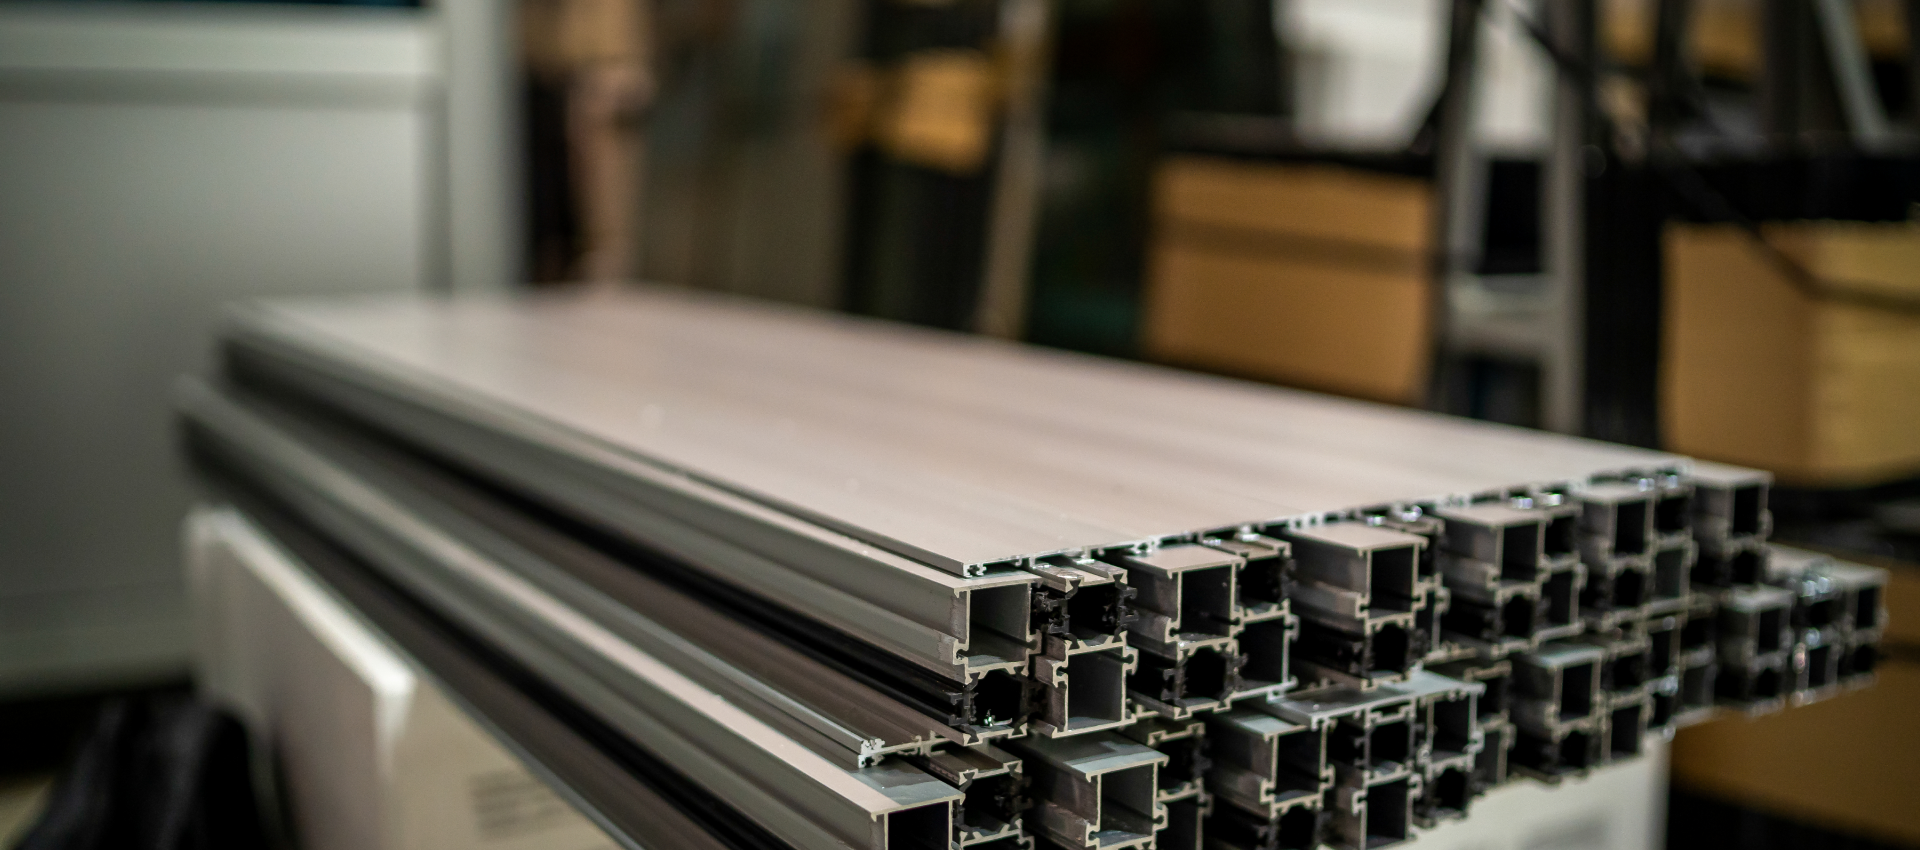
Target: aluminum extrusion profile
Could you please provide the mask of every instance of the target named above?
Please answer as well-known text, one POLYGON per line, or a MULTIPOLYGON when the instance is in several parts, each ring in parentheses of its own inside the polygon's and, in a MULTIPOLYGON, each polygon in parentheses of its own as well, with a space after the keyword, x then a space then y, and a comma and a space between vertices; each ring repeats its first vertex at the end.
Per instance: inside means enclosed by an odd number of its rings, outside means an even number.
POLYGON ((563 436, 591 434, 622 457, 671 469, 941 569, 959 572, 1054 554, 1185 539, 1220 528, 1308 524, 1344 517, 1360 507, 1406 500, 1450 503, 1490 489, 1686 469, 1684 458, 1184 375, 1145 366, 1103 362, 848 319, 639 289, 617 298, 435 301, 396 299, 262 305, 235 316, 224 335, 231 347, 317 361, 376 390, 521 429, 540 424, 563 436), (1045 454, 1050 469, 1003 463, 1009 441, 1045 454), (1159 494, 1152 506, 1113 495, 1147 488, 1159 494), (1371 464, 1327 463, 1324 458, 1370 455, 1371 464), (966 375, 966 380, 915 381, 925 374, 966 375), (1208 426, 1214 437, 1197 444, 1189 435, 1208 426), (1042 401, 1074 398, 1070 409, 1042 401), (858 442, 833 437, 858 430, 858 442), (864 486, 845 487, 849 472, 864 486), (937 440, 940 453, 918 451, 937 440), (525 380, 542 373, 564 380, 525 380))
POLYGON ((779 692, 742 695, 743 705, 763 707, 762 715, 831 758, 852 760, 847 767, 864 766, 894 752, 923 752, 942 739, 967 744, 1024 732, 1020 707, 986 705, 986 697, 1000 681, 990 674, 960 691, 967 706, 957 711, 934 697, 915 698, 912 709, 862 683, 868 671, 853 672, 855 678, 737 619, 660 581, 632 560, 623 561, 593 548, 440 470, 389 446, 304 420, 290 421, 291 414, 256 402, 240 402, 229 413, 251 410, 262 424, 349 468, 369 484, 446 524, 484 529, 468 536, 469 542, 535 581, 548 576, 544 589, 565 595, 607 624, 654 623, 671 634, 634 636, 635 640, 653 640, 657 652, 674 652, 680 639, 688 639, 733 667, 708 686, 726 689, 744 672, 740 687, 757 688, 756 678, 779 692), (584 593, 559 574, 592 588, 584 593), (1004 717, 979 716, 998 710, 1004 717))
POLYGON ((1240 689, 1241 659, 1234 636, 1240 632, 1243 613, 1236 581, 1245 559, 1224 549, 1195 544, 1168 545, 1149 551, 1109 554, 1110 562, 1128 570, 1128 585, 1137 591, 1135 603, 1137 615, 1130 628, 1128 643, 1140 650, 1139 664, 1128 683, 1133 697, 1149 709, 1173 720, 1222 706, 1240 689))
POLYGON ((1340 850, 1368 850, 1390 846, 1404 841, 1413 836, 1413 803, 1419 792, 1420 778, 1409 774, 1360 786, 1339 785, 1329 792, 1329 845, 1340 850))
POLYGON ((1076 652, 1125 642, 1127 633, 1137 615, 1132 604, 1138 592, 1125 582, 1127 574, 1124 569, 1092 558, 1057 556, 1034 561, 1024 569, 1036 579, 1030 612, 1031 630, 1043 638, 1063 640, 1076 652))
POLYGON ((1214 764, 1207 776, 1206 787, 1217 799, 1262 819, 1274 820, 1297 808, 1319 810, 1325 793, 1335 780, 1327 755, 1328 724, 1313 725, 1285 720, 1266 712, 1248 708, 1237 708, 1205 716, 1214 764))
POLYGON ((1358 625, 1361 631, 1349 630, 1356 624, 1341 622, 1309 606, 1302 606, 1291 665, 1301 683, 1315 686, 1345 686, 1368 690, 1400 681, 1420 663, 1414 643, 1418 639, 1416 612, 1370 619, 1358 625))
POLYGON ((1118 850, 1129 847, 1151 847, 1157 832, 1168 824, 1165 809, 1156 799, 1158 770, 1169 761, 1168 756, 1110 731, 1088 735, 1056 739, 1030 737, 1008 743, 1008 749, 1025 758, 1036 801, 1026 821, 1029 830, 1066 847, 1093 850, 1118 850))
MULTIPOLYGON (((223 460, 245 470, 250 484, 264 489, 380 569, 387 576, 528 669, 539 670, 553 686, 729 804, 778 837, 798 847, 889 847, 894 832, 926 833, 943 842, 949 831, 949 808, 960 792, 912 767, 888 764, 848 771, 811 750, 494 561, 391 497, 392 482, 379 489, 204 388, 187 384, 178 398, 195 425, 217 440, 223 460)), ((707 680, 743 682, 747 677, 717 676, 707 680)), ((929 843, 916 833, 903 846, 929 843)))
POLYGON ((1471 803, 1481 790, 1475 776, 1475 763, 1480 754, 1476 753, 1435 762, 1421 775, 1420 792, 1413 803, 1413 814, 1415 825, 1430 829, 1447 822, 1465 819, 1469 815, 1471 803))
POLYGON ((1201 544, 1238 556, 1243 562, 1236 580, 1242 624, 1249 624, 1291 617, 1291 598, 1297 570, 1288 541, 1250 531, 1238 531, 1233 534, 1201 538, 1201 544))
POLYGON ((1433 514, 1446 523, 1437 564, 1451 587, 1463 593, 1472 588, 1480 590, 1479 596, 1490 597, 1498 586, 1505 583, 1538 584, 1546 558, 1544 547, 1546 515, 1537 511, 1520 509, 1501 504, 1479 504, 1462 507, 1437 509, 1433 514))
POLYGON ((1032 660, 1032 680, 1040 691, 1039 714, 1029 723, 1034 734, 1050 738, 1090 733, 1122 727, 1134 722, 1138 716, 1130 698, 1129 683, 1139 667, 1138 652, 1118 639, 1089 643, 1050 636, 1045 641, 1045 651, 1032 660))
POLYGON ((1365 785, 1412 774, 1418 754, 1415 741, 1415 708, 1412 695, 1393 685, 1366 691, 1343 687, 1322 688, 1258 707, 1294 723, 1327 728, 1327 762, 1333 766, 1336 784, 1365 785))
POLYGON ((1596 646, 1573 643, 1554 643, 1512 657, 1513 681, 1511 716, 1523 729, 1551 732, 1565 726, 1590 720, 1601 707, 1601 682, 1604 651, 1596 646))
POLYGON ((229 345, 226 372, 251 391, 316 400, 535 496, 586 521, 622 533, 751 592, 771 598, 943 676, 963 681, 998 671, 1021 671, 1037 642, 1029 630, 1030 618, 1015 598, 1025 591, 1004 589, 985 604, 975 604, 974 591, 1017 588, 1033 581, 1028 572, 975 570, 971 580, 937 570, 688 477, 654 467, 537 419, 441 399, 419 387, 386 386, 380 377, 257 333, 237 333, 229 345))
POLYGON ((1454 679, 1426 670, 1411 677, 1402 688, 1415 696, 1418 791, 1413 803, 1415 823, 1427 827, 1466 816, 1471 800, 1482 790, 1473 778, 1476 761, 1487 741, 1480 728, 1478 700, 1485 691, 1485 684, 1454 679))
POLYGON ((1550 562, 1541 585, 1540 626, 1533 632, 1539 641, 1557 640, 1578 635, 1587 628, 1580 601, 1586 587, 1586 567, 1576 559, 1566 559, 1556 562, 1550 562))
POLYGON ((1780 662, 1791 653, 1794 642, 1792 619, 1795 596, 1791 591, 1769 586, 1747 586, 1725 592, 1718 599, 1717 637, 1718 657, 1723 664, 1745 666, 1758 662, 1767 663, 1780 662))
POLYGON ((1598 695, 1603 702, 1637 699, 1645 695, 1653 678, 1650 672, 1651 639, 1642 631, 1623 631, 1608 635, 1594 634, 1585 635, 1573 642, 1600 648, 1602 654, 1598 695))
POLYGON ((1155 835, 1154 850, 1205 850, 1208 845, 1205 840, 1205 824, 1210 818, 1213 806, 1212 799, 1200 791, 1191 795, 1164 802, 1168 821, 1155 835))
POLYGON ((1633 483, 1608 483, 1591 486, 1573 494, 1582 510, 1579 527, 1579 544, 1582 560, 1592 567, 1612 559, 1642 556, 1650 552, 1654 544, 1653 517, 1656 491, 1653 479, 1640 479, 1633 483))
POLYGON ((1282 535, 1292 544, 1301 582, 1296 586, 1294 598, 1299 607, 1314 609, 1330 617, 1355 624, 1411 614, 1417 601, 1416 584, 1421 550, 1428 544, 1425 537, 1357 523, 1338 524, 1289 530, 1282 535))
POLYGON ((1448 639, 1475 649, 1482 657, 1500 657, 1532 647, 1540 642, 1540 628, 1546 614, 1546 601, 1542 595, 1544 584, 1502 584, 1495 589, 1491 598, 1482 599, 1463 593, 1451 596, 1448 610, 1441 618, 1443 633, 1448 639))
POLYGON ((1206 826, 1206 836, 1210 847, 1222 850, 1313 850, 1323 845, 1328 826, 1327 814, 1319 803, 1312 807, 1291 807, 1277 817, 1265 817, 1231 806, 1216 806, 1206 826))
POLYGON ((965 797, 954 805, 952 846, 953 850, 991 844, 996 848, 1026 847, 1030 842, 1022 828, 1023 815, 1031 804, 1023 760, 989 744, 970 747, 952 748, 913 760, 916 765, 960 790, 965 797))
POLYGON ((1508 755, 1511 769, 1543 782, 1557 783, 1569 777, 1581 775, 1606 762, 1607 750, 1606 726, 1604 714, 1565 724, 1553 729, 1543 729, 1523 724, 1515 724, 1515 741, 1508 755))
POLYGON ((1143 744, 1168 756, 1170 761, 1159 771, 1155 798, 1163 803, 1202 795, 1205 791, 1205 778, 1212 764, 1204 720, 1196 719, 1178 721, 1149 717, 1119 731, 1122 736, 1143 744))
POLYGON ((1606 736, 1605 758, 1609 761, 1620 761, 1639 757, 1642 753, 1650 722, 1652 710, 1651 698, 1646 693, 1630 697, 1611 697, 1606 708, 1606 736))
POLYGON ((1691 540, 1693 536, 1694 514, 1694 487, 1683 475, 1671 474, 1656 477, 1652 522, 1656 547, 1683 540, 1691 540))
POLYGON ((1695 588, 1710 589, 1721 589, 1763 582, 1768 571, 1767 563, 1771 550, 1765 542, 1749 540, 1737 543, 1722 543, 1714 545, 1699 541, 1694 566, 1690 578, 1691 583, 1695 588))
POLYGON ((1476 785, 1481 788, 1491 788, 1506 783, 1510 777, 1510 756, 1517 739, 1517 729, 1509 722, 1503 719, 1482 723, 1483 747, 1475 758, 1472 777, 1476 785))
POLYGON ((1111 555, 1113 563, 1128 570, 1128 584, 1138 591, 1134 601, 1137 615, 1130 627, 1131 639, 1142 645, 1170 648, 1190 642, 1196 643, 1234 636, 1243 617, 1237 580, 1246 560, 1224 549, 1196 544, 1162 546, 1152 551, 1111 555))
POLYGON ((1693 503, 1692 532, 1704 549, 1722 552, 1744 545, 1762 542, 1771 533, 1773 522, 1767 505, 1773 476, 1763 471, 1695 460, 1687 480, 1694 490, 1693 503))
POLYGON ((1661 615, 1687 610, 1692 593, 1691 580, 1698 557, 1698 547, 1691 539, 1683 538, 1662 541, 1653 553, 1645 609, 1651 615, 1661 615))
POLYGON ((1241 689, 1240 671, 1245 659, 1237 650, 1237 641, 1230 638, 1215 638, 1202 643, 1182 643, 1179 658, 1169 657, 1142 647, 1138 667, 1128 681, 1129 694, 1141 711, 1172 719, 1184 719, 1225 707, 1241 689))
POLYGON ((1298 683, 1292 670, 1293 644, 1297 639, 1300 627, 1298 618, 1282 609, 1280 617, 1262 619, 1247 623, 1236 640, 1241 658, 1238 689, 1231 695, 1230 701, 1273 698, 1285 693, 1298 683))
POLYGON ((1757 658, 1744 662, 1734 662, 1723 659, 1719 664, 1714 686, 1716 700, 1720 705, 1741 711, 1752 717, 1778 711, 1785 707, 1789 690, 1798 679, 1790 653, 1772 657, 1757 658))
POLYGON ((1399 689, 1413 695, 1415 711, 1416 763, 1424 764, 1435 761, 1448 761, 1477 754, 1481 747, 1478 701, 1487 689, 1484 683, 1454 679, 1428 670, 1413 676, 1399 689))

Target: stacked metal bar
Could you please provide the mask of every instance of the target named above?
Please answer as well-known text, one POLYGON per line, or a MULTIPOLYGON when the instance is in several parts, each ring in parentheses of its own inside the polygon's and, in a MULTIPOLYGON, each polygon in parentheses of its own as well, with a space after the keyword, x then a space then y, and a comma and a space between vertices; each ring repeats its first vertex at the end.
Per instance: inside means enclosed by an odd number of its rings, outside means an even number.
MULTIPOLYGON (((1819 697, 1867 675, 1881 622, 1876 571, 1766 548, 1765 476, 1667 455, 1160 370, 778 308, 648 290, 622 299, 439 302, 403 300, 266 305, 239 312, 223 334, 222 379, 181 392, 191 449, 208 482, 340 582, 391 595, 389 632, 421 636, 423 659, 459 646, 507 690, 586 743, 709 829, 764 846, 1165 848, 1378 847, 1469 814, 1472 799, 1518 771, 1550 781, 1639 753, 1644 737, 1724 703, 1751 710, 1819 697)), ((645 845, 648 825, 558 756, 545 770, 645 845)), ((508 738, 526 725, 487 697, 469 694, 468 705, 508 738)))

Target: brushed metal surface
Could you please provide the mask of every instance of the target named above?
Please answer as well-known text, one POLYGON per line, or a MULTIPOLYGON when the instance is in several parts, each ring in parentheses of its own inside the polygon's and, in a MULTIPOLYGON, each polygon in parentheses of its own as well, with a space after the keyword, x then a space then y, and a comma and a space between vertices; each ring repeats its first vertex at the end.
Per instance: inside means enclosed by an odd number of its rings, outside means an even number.
POLYGON ((661 289, 642 289, 618 296, 459 299, 390 298, 268 303, 238 313, 239 334, 271 339, 355 368, 421 397, 504 411, 582 436, 632 458, 736 494, 952 573, 1060 552, 1146 542, 1239 525, 1314 521, 1365 507, 1420 501, 1459 502, 1475 494, 1527 485, 1582 484, 1596 474, 1685 468, 1687 460, 1671 455, 1159 368, 833 315, 661 289))

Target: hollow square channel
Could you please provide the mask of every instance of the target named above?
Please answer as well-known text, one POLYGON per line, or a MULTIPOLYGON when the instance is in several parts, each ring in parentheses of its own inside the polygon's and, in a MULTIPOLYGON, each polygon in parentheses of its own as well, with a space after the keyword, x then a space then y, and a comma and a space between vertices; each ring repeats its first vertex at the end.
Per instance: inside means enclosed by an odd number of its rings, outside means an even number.
POLYGON ((1303 725, 1298 729, 1278 736, 1276 740, 1276 756, 1275 787, 1277 796, 1287 796, 1289 792, 1306 793, 1319 793, 1328 756, 1328 735, 1322 730, 1303 725))
POLYGON ((1750 692, 1754 699, 1774 699, 1783 693, 1784 677, 1779 669, 1771 666, 1759 668, 1754 674, 1750 692))
POLYGON ((1513 734, 1511 727, 1500 726, 1485 729, 1483 749, 1476 755, 1474 762, 1474 775, 1483 786, 1490 787, 1505 781, 1507 774, 1507 757, 1513 734))
POLYGON ((1124 608, 1128 588, 1118 583, 1079 587, 1066 602, 1068 631, 1083 639, 1118 634, 1121 629, 1120 617, 1124 608))
POLYGON ((1595 694, 1593 688, 1595 667, 1592 661, 1568 666, 1562 670, 1559 716, 1562 721, 1588 717, 1593 711, 1595 694))
POLYGON ((1757 612, 1755 616, 1757 627, 1755 642, 1757 652, 1764 653, 1775 652, 1782 648, 1783 632, 1786 622, 1787 611, 1779 608, 1769 608, 1757 612))
POLYGON ((1404 612, 1413 610, 1417 564, 1416 546, 1408 545, 1375 549, 1369 553, 1369 589, 1371 607, 1375 609, 1404 612))
POLYGON ((1126 833, 1137 835, 1152 833, 1155 790, 1155 767, 1150 764, 1112 771, 1101 776, 1101 814, 1100 831, 1126 833))
POLYGON ((1576 571, 1569 569, 1551 574, 1543 584, 1542 599, 1543 615, 1547 626, 1562 626, 1569 625, 1575 621, 1577 614, 1576 571))
POLYGON ((1381 847, 1403 841, 1409 836, 1410 818, 1410 780, 1404 778, 1371 786, 1366 789, 1366 812, 1364 820, 1364 841, 1367 848, 1381 847))
POLYGON ((1681 628, 1681 651, 1685 652, 1712 646, 1715 642, 1717 627, 1715 619, 1711 616, 1690 616, 1681 628))
POLYGON ((1238 642, 1245 659, 1242 669, 1242 675, 1249 685, 1284 682, 1289 678, 1290 634, 1288 623, 1283 620, 1267 620, 1246 625, 1238 642))
POLYGON ((1433 727, 1433 748, 1436 753, 1464 753, 1471 747, 1473 730, 1475 726, 1475 700, 1468 695, 1455 698, 1438 700, 1432 705, 1433 727))
POLYGON ((1233 688, 1232 666, 1227 654, 1214 647, 1206 647, 1195 651, 1182 666, 1180 677, 1182 698, 1220 699, 1226 697, 1233 688))
POLYGON ((1614 507, 1614 553, 1623 555, 1638 554, 1646 552, 1648 541, 1647 537, 1649 502, 1644 500, 1632 500, 1616 503, 1614 507))
POLYGON ((951 842, 950 804, 942 803, 901 810, 886 815, 887 846, 896 850, 944 850, 951 842))
POLYGON ((1609 726, 1609 748, 1610 756, 1615 759, 1630 758, 1639 755, 1645 731, 1643 706, 1636 704, 1611 710, 1609 726))
POLYGON ((1456 768, 1448 768, 1439 772, 1426 792, 1431 795, 1436 815, 1460 816, 1466 813, 1471 797, 1471 778, 1466 771, 1456 768))
POLYGON ((1728 557, 1728 579, 1735 584, 1758 584, 1765 569, 1764 555, 1760 549, 1747 548, 1736 551, 1728 557))
POLYGON ((1637 569, 1621 569, 1615 574, 1611 602, 1615 609, 1628 609, 1640 607, 1647 601, 1646 592, 1649 578, 1645 572, 1637 569))
POLYGON ((1646 673, 1649 679, 1656 679, 1666 676, 1672 672, 1677 651, 1676 643, 1678 636, 1676 627, 1649 627, 1648 631, 1649 645, 1646 668, 1646 673))
POLYGON ((1537 573, 1540 562, 1542 525, 1536 522, 1509 526, 1500 529, 1501 541, 1501 579, 1508 581, 1532 581, 1537 573))
POLYGON ((1125 656, 1119 651, 1102 651, 1073 655, 1069 663, 1067 693, 1067 717, 1069 729, 1118 721, 1123 719, 1128 697, 1124 670, 1125 656))
POLYGON ((1678 693, 1655 693, 1651 699, 1651 712, 1649 720, 1650 728, 1664 728, 1670 724, 1678 708, 1678 693))
POLYGON ((1630 693, 1636 690, 1647 681, 1647 650, 1633 650, 1625 652, 1606 662, 1604 669, 1604 689, 1613 693, 1630 693))
POLYGON ((1242 566, 1237 588, 1243 606, 1252 607, 1268 604, 1277 604, 1285 600, 1286 574, 1290 559, 1275 556, 1251 559, 1242 566))
POLYGON ((1484 690, 1476 702, 1476 710, 1481 721, 1505 716, 1509 710, 1508 697, 1511 684, 1511 674, 1507 673, 1478 680, 1484 685, 1484 690))
POLYGON ((1369 735, 1370 741, 1367 754, 1367 768, 1374 770, 1382 770, 1408 764, 1413 756, 1413 730, 1411 720, 1398 720, 1375 725, 1369 735))
POLYGON ((1230 612, 1234 606, 1233 567, 1217 567, 1188 570, 1178 574, 1178 579, 1181 583, 1181 631, 1214 635, 1227 635, 1231 633, 1230 612))
POLYGON ((1687 593, 1686 550, 1683 546, 1661 550, 1654 555, 1653 568, 1652 595, 1658 599, 1678 599, 1687 593))
POLYGON ((1685 669, 1681 675, 1680 700, 1683 705, 1691 707, 1711 705, 1714 699, 1713 664, 1704 664, 1685 669))
POLYGON ((1394 624, 1386 624, 1381 626, 1370 635, 1370 675, 1405 673, 1413 662, 1411 637, 1405 628, 1394 624))
POLYGON ((1278 850, 1312 850, 1321 844, 1322 815, 1319 810, 1303 806, 1296 806, 1281 814, 1276 826, 1278 850))
POLYGON ((1823 598, 1799 603, 1794 610, 1795 628, 1824 629, 1835 624, 1838 619, 1841 602, 1833 598, 1823 598))
POLYGON ((1563 514, 1551 517, 1545 524, 1543 543, 1544 554, 1551 558, 1558 558, 1574 555, 1577 551, 1577 533, 1578 517, 1572 514, 1563 514))
POLYGON ((1004 670, 995 670, 987 673, 971 686, 970 703, 970 719, 973 725, 983 727, 997 726, 1020 722, 1029 710, 1025 681, 1004 670))
POLYGON ((1814 689, 1824 687, 1832 683, 1833 679, 1834 648, 1830 645, 1807 648, 1807 688, 1814 689))
POLYGON ((1184 783, 1203 780, 1203 774, 1209 763, 1204 753, 1205 739, 1196 735, 1189 737, 1163 741, 1156 746, 1157 750, 1168 757, 1169 761, 1160 767, 1157 777, 1159 791, 1165 792, 1178 790, 1184 783))
POLYGON ((965 791, 959 814, 961 824, 969 830, 983 832, 997 832, 1017 814, 1021 793, 1021 778, 1012 772, 974 779, 965 791))
POLYGON ((1167 825, 1157 832, 1154 847, 1158 850, 1203 850, 1202 837, 1201 802, 1197 796, 1167 803, 1167 825))
POLYGON ((1654 511, 1654 523, 1656 531, 1662 534, 1675 534, 1687 531, 1691 524, 1690 518, 1692 498, 1683 491, 1660 496, 1655 502, 1654 511))
POLYGON ((1880 608, 1880 587, 1862 587, 1856 592, 1853 615, 1854 619, 1853 629, 1871 629, 1879 626, 1880 608))
POLYGON ((1539 600, 1526 595, 1516 595, 1503 604, 1501 610, 1501 632, 1503 636, 1517 638, 1530 638, 1537 629, 1537 622, 1539 611, 1539 600))
POLYGON ((1735 535, 1757 535, 1761 532, 1764 497, 1764 488, 1758 484, 1734 488, 1732 495, 1731 533, 1735 535))
POLYGON ((1594 734, 1583 730, 1570 731, 1560 742, 1558 755, 1560 765, 1568 769, 1582 770, 1592 767, 1597 761, 1597 740, 1594 734))

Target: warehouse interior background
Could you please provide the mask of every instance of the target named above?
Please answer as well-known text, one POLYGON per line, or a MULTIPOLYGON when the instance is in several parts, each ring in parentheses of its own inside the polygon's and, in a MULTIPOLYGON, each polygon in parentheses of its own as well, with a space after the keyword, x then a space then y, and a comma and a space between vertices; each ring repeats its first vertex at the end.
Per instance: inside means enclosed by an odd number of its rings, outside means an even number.
POLYGON ((207 371, 222 304, 251 297, 409 291, 461 294, 620 288, 638 280, 737 294, 1648 447, 1772 471, 1775 539, 1890 570, 1890 626, 1875 687, 1765 719, 1730 717, 1680 732, 1672 747, 1669 846, 1920 847, 1920 48, 1920 3, 1913 0, 447 0, 308 3, 0 0, 0 773, 0 847, 22 837, 100 705, 117 694, 188 689, 192 638, 178 548, 190 499, 170 402, 176 376, 207 371))

